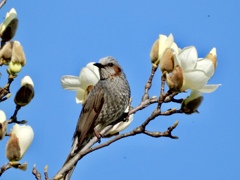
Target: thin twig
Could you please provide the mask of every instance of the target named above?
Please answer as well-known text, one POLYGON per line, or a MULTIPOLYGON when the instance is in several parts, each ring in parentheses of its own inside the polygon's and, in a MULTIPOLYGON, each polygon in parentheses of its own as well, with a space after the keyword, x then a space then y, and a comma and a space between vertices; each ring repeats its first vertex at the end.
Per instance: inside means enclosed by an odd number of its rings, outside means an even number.
POLYGON ((2 0, 0 3, 0 8, 2 8, 6 2, 8 0, 2 0))
MULTIPOLYGON (((65 176, 66 173, 68 173, 76 163, 86 155, 94 151, 107 146, 113 143, 114 142, 127 137, 132 136, 146 132, 145 131, 145 129, 149 122, 157 117, 157 116, 162 115, 170 115, 177 112, 176 111, 175 109, 171 109, 167 111, 164 114, 159 111, 161 110, 156 110, 146 119, 142 125, 127 133, 121 134, 113 138, 106 142, 91 148, 94 144, 98 142, 98 138, 96 137, 92 138, 87 145, 70 160, 69 160, 55 176, 53 179, 60 179, 65 176)), ((110 125, 106 127, 99 133, 104 135, 107 132, 112 128, 112 125, 110 125)), ((162 134, 166 135, 164 137, 170 137, 170 136, 171 135, 167 136, 168 133, 169 135, 169 133, 165 132, 162 134)), ((172 137, 170 138, 173 138, 173 135, 172 137)))
POLYGON ((33 176, 34 175, 37 180, 41 180, 41 175, 36 168, 36 167, 35 163, 32 171, 33 176))
POLYGON ((4 172, 12 167, 12 166, 8 164, 5 164, 1 167, 0 172, 0 178, 1 176, 4 172))
POLYGON ((47 164, 44 168, 44 172, 45 180, 49 180, 48 171, 48 167, 47 164))
POLYGON ((145 86, 145 90, 144 94, 142 98, 142 102, 143 101, 147 99, 149 99, 149 95, 148 92, 152 85, 152 80, 156 71, 158 66, 154 66, 154 64, 152 67, 151 74, 148 80, 148 81, 145 86))

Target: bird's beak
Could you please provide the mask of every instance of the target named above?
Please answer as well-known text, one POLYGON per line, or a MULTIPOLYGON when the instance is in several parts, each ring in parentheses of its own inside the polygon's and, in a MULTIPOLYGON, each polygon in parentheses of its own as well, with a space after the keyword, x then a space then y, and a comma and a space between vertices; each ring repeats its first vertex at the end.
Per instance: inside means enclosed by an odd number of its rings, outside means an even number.
POLYGON ((93 65, 98 67, 99 68, 104 68, 104 66, 100 63, 94 63, 93 65))

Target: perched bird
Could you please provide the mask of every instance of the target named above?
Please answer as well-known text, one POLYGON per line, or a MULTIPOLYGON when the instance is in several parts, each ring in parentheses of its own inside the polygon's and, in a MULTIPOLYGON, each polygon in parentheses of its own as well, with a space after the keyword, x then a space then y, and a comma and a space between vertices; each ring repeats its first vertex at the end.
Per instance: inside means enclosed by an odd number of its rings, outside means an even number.
MULTIPOLYGON (((108 56, 101 59, 100 58, 99 63, 93 64, 99 68, 100 79, 87 96, 86 100, 83 104, 82 108, 77 124, 75 132, 73 136, 73 142, 71 151, 64 164, 68 163, 70 159, 84 147, 88 143, 90 139, 96 135, 99 139, 101 137, 100 133, 102 129, 109 125, 114 125, 126 117, 125 109, 129 106, 130 100, 130 88, 128 82, 124 73, 121 67, 118 63, 113 57, 108 56)), ((75 163, 70 170, 64 174, 60 173, 63 179, 70 179, 72 173, 76 165, 75 163)))
POLYGON ((122 120, 121 118, 124 114, 124 112, 129 105, 130 97, 130 88, 128 82, 124 73, 121 67, 116 60, 112 57, 108 56, 99 60, 99 63, 93 64, 98 67, 100 75, 100 79, 90 92, 86 100, 83 105, 82 110, 79 117, 75 132, 73 138, 73 143, 76 147, 72 149, 72 153, 73 153, 81 149, 82 146, 87 142, 95 135, 100 137, 99 132, 105 127, 111 124, 114 124, 122 120))

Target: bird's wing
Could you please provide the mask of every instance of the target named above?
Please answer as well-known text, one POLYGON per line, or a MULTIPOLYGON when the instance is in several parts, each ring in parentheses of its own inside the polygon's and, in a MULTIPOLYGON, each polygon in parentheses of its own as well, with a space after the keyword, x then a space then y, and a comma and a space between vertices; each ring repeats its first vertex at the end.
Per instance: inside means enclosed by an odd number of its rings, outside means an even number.
POLYGON ((74 136, 74 140, 77 136, 78 140, 78 144, 77 147, 80 148, 86 137, 94 127, 93 126, 102 108, 104 101, 104 91, 103 86, 99 83, 97 83, 91 91, 83 105, 82 110, 79 117, 76 129, 74 136))

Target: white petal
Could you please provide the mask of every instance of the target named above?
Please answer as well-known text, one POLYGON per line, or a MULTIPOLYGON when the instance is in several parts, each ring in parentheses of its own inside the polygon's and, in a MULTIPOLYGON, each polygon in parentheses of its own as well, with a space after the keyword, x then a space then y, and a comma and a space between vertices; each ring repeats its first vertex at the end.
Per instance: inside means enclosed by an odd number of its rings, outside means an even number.
POLYGON ((67 75, 65 77, 64 75, 61 79, 61 84, 63 89, 72 90, 77 91, 79 89, 80 85, 79 77, 75 76, 67 75))
POLYGON ((205 73, 204 71, 196 70, 192 70, 194 71, 185 72, 184 75, 184 80, 183 85, 181 89, 183 91, 187 89, 197 90, 203 88, 203 86, 207 83, 208 79, 208 78, 205 73))
POLYGON ((197 70, 201 70, 205 72, 205 73, 209 80, 211 78, 214 73, 214 68, 215 70, 213 62, 210 60, 205 58, 203 59, 199 59, 197 62, 196 70, 197 68, 197 70))
POLYGON ((79 80, 80 78, 80 87, 83 89, 88 89, 86 88, 90 85, 93 85, 94 86, 99 80, 94 72, 88 68, 85 67, 81 70, 79 80))
MULTIPOLYGON (((171 33, 167 38, 165 42, 165 49, 171 47, 174 41, 173 35, 171 33)), ((164 49, 164 51, 165 51, 165 50, 164 49)))
POLYGON ((221 87, 221 84, 208 84, 210 85, 206 85, 202 88, 198 90, 205 93, 211 93, 215 91, 220 85, 221 87))
POLYGON ((12 131, 10 132, 16 135, 18 139, 19 143, 20 150, 21 154, 21 158, 23 156, 31 144, 34 136, 33 128, 32 130, 31 126, 27 125, 21 125, 21 126, 17 124, 16 123, 13 127, 12 131))
POLYGON ((87 64, 86 67, 90 69, 92 71, 93 71, 97 79, 100 79, 99 70, 99 68, 93 65, 94 63, 95 62, 91 62, 87 64))
POLYGON ((160 34, 159 37, 159 46, 158 57, 161 58, 166 48, 165 45, 166 39, 167 41, 167 36, 165 35, 160 34))
POLYGON ((112 135, 122 131, 128 127, 131 123, 133 120, 133 115, 132 113, 129 117, 128 121, 122 121, 113 126, 111 130, 110 130, 108 134, 112 135))
POLYGON ((0 110, 0 123, 2 123, 6 121, 6 116, 4 111, 0 110))
POLYGON ((86 99, 84 99, 85 95, 85 90, 80 89, 77 91, 76 98, 76 103, 84 103, 82 102, 86 99))
POLYGON ((179 63, 183 71, 185 71, 190 70, 195 68, 197 63, 197 59, 198 57, 196 48, 194 46, 190 46, 185 48, 179 53, 178 58, 180 62, 179 63))
POLYGON ((179 54, 179 49, 176 43, 174 41, 171 47, 172 50, 177 54, 179 54))
POLYGON ((21 81, 21 87, 27 84, 29 84, 33 86, 34 88, 34 84, 30 76, 25 76, 21 81))

